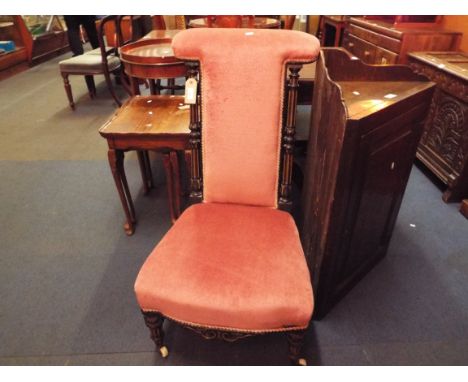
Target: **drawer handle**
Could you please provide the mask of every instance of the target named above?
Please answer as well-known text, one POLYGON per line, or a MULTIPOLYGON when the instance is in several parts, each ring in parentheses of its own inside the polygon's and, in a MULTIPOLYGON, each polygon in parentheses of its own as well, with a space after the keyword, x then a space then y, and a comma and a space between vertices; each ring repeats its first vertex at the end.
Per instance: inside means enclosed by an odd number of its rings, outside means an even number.
POLYGON ((348 45, 349 47, 353 47, 354 45, 354 43, 350 43, 352 42, 348 43, 348 45))
POLYGON ((365 56, 369 56, 370 54, 370 52, 369 51, 365 51, 364 54, 365 56))

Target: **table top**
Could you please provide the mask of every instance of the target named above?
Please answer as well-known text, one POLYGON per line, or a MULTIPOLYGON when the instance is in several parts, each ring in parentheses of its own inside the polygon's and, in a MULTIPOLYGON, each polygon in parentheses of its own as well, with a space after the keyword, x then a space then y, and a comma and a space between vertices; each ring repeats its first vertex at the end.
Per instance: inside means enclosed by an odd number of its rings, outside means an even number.
POLYGON ((159 136, 164 135, 181 135, 188 136, 190 132, 189 128, 190 120, 190 111, 189 106, 184 104, 184 96, 153 95, 151 96, 136 96, 127 101, 116 113, 113 117, 100 128, 99 132, 104 137, 109 137, 123 135, 150 135, 156 134, 159 136))
POLYGON ((172 30, 153 30, 151 31, 143 37, 141 38, 144 39, 158 39, 167 38, 171 39, 178 33, 182 31, 183 30, 178 29, 174 29, 172 30))
MULTIPOLYGON (((279 28, 281 24, 280 20, 264 17, 255 17, 254 22, 254 28, 260 29, 279 28)), ((189 23, 189 28, 198 28, 207 27, 206 18, 198 18, 196 19, 192 19, 189 23)), ((246 28, 249 27, 249 20, 245 16, 242 20, 242 28, 246 28)))
POLYGON ((452 52, 415 52, 407 53, 410 57, 434 67, 442 71, 449 73, 466 81, 468 81, 468 53, 458 52, 452 52))

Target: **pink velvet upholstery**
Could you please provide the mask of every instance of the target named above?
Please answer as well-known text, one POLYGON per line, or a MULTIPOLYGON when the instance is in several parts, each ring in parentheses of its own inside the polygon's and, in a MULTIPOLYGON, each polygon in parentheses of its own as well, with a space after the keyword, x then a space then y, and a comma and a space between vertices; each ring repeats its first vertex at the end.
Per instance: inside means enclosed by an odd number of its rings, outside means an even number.
POLYGON ((319 53, 319 44, 315 37, 299 32, 271 30, 225 29, 191 29, 177 34, 173 42, 174 53, 181 58, 200 61, 202 84, 202 150, 204 203, 190 207, 184 212, 146 260, 136 280, 135 289, 138 301, 143 311, 157 311, 170 318, 186 323, 215 328, 224 328, 245 331, 278 331, 287 328, 306 328, 313 312, 313 298, 310 277, 294 221, 289 214, 276 210, 278 191, 281 132, 285 78, 285 62, 312 62, 319 53))
POLYGON ((286 62, 312 62, 319 54, 319 43, 316 38, 308 34, 296 31, 251 29, 214 29, 201 28, 184 31, 176 35, 172 44, 176 57, 200 61, 202 82, 202 135, 203 195, 206 202, 234 203, 273 207, 277 206, 277 194, 280 154, 280 139, 282 119, 282 105, 286 62))
POLYGON ((313 308, 313 297, 308 270, 294 221, 288 213, 268 208, 211 203, 195 205, 186 210, 153 251, 144 264, 137 278, 135 289, 140 307, 145 311, 154 310, 180 321, 206 326, 248 330, 280 330, 286 327, 307 327, 313 308))

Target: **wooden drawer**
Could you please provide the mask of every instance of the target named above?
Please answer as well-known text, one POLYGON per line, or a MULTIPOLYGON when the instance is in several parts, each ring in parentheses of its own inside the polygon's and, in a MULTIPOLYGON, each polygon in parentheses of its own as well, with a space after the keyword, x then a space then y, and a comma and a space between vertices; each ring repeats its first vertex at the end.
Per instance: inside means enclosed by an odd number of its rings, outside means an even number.
POLYGON ((344 36, 343 41, 343 47, 359 58, 364 62, 370 64, 375 64, 375 57, 377 48, 376 46, 349 33, 344 36))
POLYGON ((376 50, 374 63, 377 64, 385 65, 392 64, 396 64, 398 61, 399 55, 391 51, 378 47, 376 47, 376 50))
POLYGON ((350 24, 348 28, 349 32, 357 37, 376 45, 385 49, 398 53, 401 47, 401 40, 389 37, 355 25, 350 24))

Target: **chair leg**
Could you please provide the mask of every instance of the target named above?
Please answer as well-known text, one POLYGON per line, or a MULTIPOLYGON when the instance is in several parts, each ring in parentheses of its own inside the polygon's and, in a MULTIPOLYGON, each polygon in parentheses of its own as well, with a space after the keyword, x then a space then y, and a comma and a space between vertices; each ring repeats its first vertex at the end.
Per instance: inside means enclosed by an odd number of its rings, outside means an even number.
POLYGON ((119 107, 123 104, 121 102, 118 98, 114 90, 114 88, 112 84, 112 80, 111 80, 109 72, 106 70, 104 70, 104 74, 103 72, 110 94, 111 92, 111 95, 119 107))
POLYGON ((85 75, 85 79, 87 86, 89 95, 92 100, 96 95, 96 89, 94 80, 94 76, 90 75, 85 75))
POLYGON ((289 352, 288 356, 290 361, 292 365, 305 366, 307 365, 306 359, 301 356, 302 351, 304 343, 304 340, 306 332, 304 329, 299 331, 295 331, 287 332, 286 334, 288 342, 289 352))
POLYGON ((167 347, 163 345, 164 338, 164 334, 163 327, 164 317, 160 314, 156 312, 146 312, 142 311, 144 319, 146 325, 150 330, 150 335, 162 357, 165 358, 168 356, 168 351, 167 347))
POLYGON ((173 95, 175 94, 175 78, 171 78, 167 80, 168 84, 168 87, 171 87, 170 91, 172 96, 173 95))
POLYGON ((69 101, 69 104, 72 110, 76 109, 75 108, 75 104, 74 104, 72 92, 67 73, 61 73, 63 78, 65 90, 69 101))

